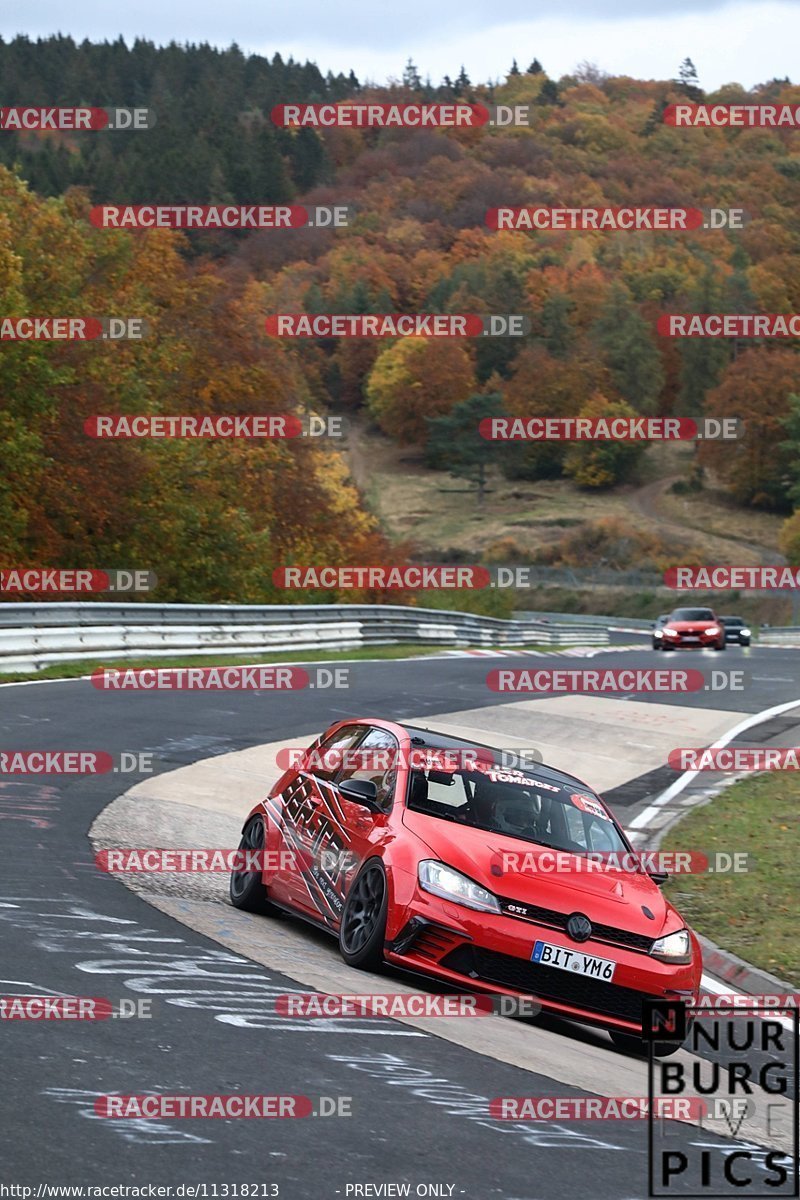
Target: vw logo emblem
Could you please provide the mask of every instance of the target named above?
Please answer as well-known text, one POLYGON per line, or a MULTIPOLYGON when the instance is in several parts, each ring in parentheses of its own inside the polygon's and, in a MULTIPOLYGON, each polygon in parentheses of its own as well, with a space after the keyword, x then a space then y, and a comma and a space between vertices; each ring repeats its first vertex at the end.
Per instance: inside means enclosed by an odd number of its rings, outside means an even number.
POLYGON ((592 933, 592 926, 587 917, 579 913, 575 913, 569 916, 566 926, 566 929, 571 938, 577 942, 583 942, 589 939, 592 933))

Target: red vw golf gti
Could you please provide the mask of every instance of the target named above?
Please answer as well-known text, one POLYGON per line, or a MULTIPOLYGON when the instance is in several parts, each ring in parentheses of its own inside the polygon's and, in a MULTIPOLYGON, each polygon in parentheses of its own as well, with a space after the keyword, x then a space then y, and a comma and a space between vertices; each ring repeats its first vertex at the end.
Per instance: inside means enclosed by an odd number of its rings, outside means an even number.
MULTIPOLYGON (((336 723, 304 753, 298 765, 287 770, 245 821, 241 846, 257 869, 234 871, 229 885, 232 904, 252 912, 293 912, 336 936, 346 963, 371 970, 386 962, 472 992, 534 996, 546 1011, 607 1029, 616 1044, 627 1051, 641 1051, 642 1000, 648 997, 696 1001, 701 977, 701 951, 695 935, 661 893, 656 881, 639 866, 622 829, 601 799, 577 778, 538 763, 507 769, 500 751, 426 730, 381 720, 361 719, 336 723)), ((677 1047, 665 1042, 655 1052, 668 1054, 677 1047)))

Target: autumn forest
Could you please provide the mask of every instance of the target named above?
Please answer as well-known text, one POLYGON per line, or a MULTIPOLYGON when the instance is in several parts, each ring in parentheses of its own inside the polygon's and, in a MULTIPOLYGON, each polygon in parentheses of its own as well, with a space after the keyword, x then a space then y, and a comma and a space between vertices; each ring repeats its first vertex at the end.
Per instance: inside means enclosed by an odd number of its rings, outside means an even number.
MULTIPOLYGON (((476 435, 486 415, 738 417, 747 431, 737 443, 705 442, 681 460, 683 493, 724 492, 732 514, 781 519, 780 551, 800 563, 800 358, 792 338, 669 338, 657 332, 658 318, 670 313, 800 313, 800 150, 796 129, 676 129, 662 120, 666 106, 684 100, 800 103, 800 87, 775 79, 748 93, 734 84, 708 96, 686 63, 672 82, 610 77, 588 64, 557 80, 532 56, 493 84, 471 81, 463 71, 432 85, 409 63, 398 81, 381 88, 304 64, 203 47, 19 39, 0 44, 0 75, 9 104, 146 105, 158 116, 153 129, 127 132, 0 132, 0 289, 3 315, 137 317, 147 322, 147 337, 116 341, 4 341, 0 355, 0 561, 58 566, 144 567, 157 572, 159 601, 281 602, 271 574, 281 564, 397 562, 413 559, 420 547, 386 525, 348 451, 333 438, 273 440, 100 440, 87 437, 83 423, 96 414, 333 414, 433 477, 460 482, 467 505, 493 503, 477 493, 488 480, 571 487, 577 495, 612 497, 647 479, 652 451, 638 443, 490 443, 476 435), (274 105, 285 103, 431 100, 531 106, 528 127, 436 129, 278 128, 269 117, 274 105), (94 205, 155 203, 348 205, 348 227, 216 232, 99 229, 88 218, 94 205), (522 313, 529 329, 523 337, 279 339, 264 332, 270 313, 522 313), (485 221, 492 207, 630 205, 743 210, 742 227, 667 231, 497 230, 485 221)), ((307 600, 397 599, 397 595, 306 593, 307 600)), ((583 554, 593 530, 571 530, 583 554)), ((650 557, 663 568, 671 553, 662 545, 650 557)))

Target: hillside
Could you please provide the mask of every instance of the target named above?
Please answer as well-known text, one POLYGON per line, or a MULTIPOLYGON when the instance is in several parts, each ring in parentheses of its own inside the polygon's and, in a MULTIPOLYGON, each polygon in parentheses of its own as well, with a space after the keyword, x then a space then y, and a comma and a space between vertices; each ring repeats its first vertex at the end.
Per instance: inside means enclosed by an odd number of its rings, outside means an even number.
POLYGON ((142 344, 9 343, 0 362, 0 548, 7 561, 143 565, 157 572, 163 600, 282 599, 270 580, 275 566, 309 559, 348 563, 412 554, 652 570, 680 561, 800 561, 800 519, 791 516, 800 494, 800 370, 796 338, 665 338, 656 323, 670 313, 788 313, 800 311, 798 187, 800 159, 792 129, 678 129, 663 122, 665 107, 680 100, 800 102, 800 88, 779 80, 747 92, 733 84, 706 98, 695 84, 608 77, 591 70, 553 80, 536 64, 491 88, 462 78, 429 88, 409 69, 402 85, 365 89, 353 75, 323 75, 316 67, 201 47, 106 44, 86 50, 59 37, 35 44, 21 38, 0 46, 0 64, 22 102, 143 104, 158 110, 155 128, 138 133, 7 134, 0 151, 0 292, 5 313, 141 315, 151 327, 142 344), (138 441, 87 444, 82 422, 95 413, 339 413, 353 421, 358 444, 138 441), (476 437, 477 413, 531 416, 638 415, 741 418, 746 435, 734 443, 639 445, 485 443, 476 437), (144 203, 295 203, 350 206, 347 227, 237 232, 122 231, 96 228, 87 220, 92 205, 133 200, 144 203), (268 115, 276 102, 355 99, 385 102, 456 101, 523 106, 528 126, 447 129, 278 129, 268 115), (528 322, 524 337, 283 339, 263 334, 268 315, 294 312, 519 314, 528 322), (737 210, 742 226, 661 231, 497 230, 486 210, 528 204, 554 207, 619 206, 737 210), (481 504, 473 494, 481 471, 489 487, 481 504))

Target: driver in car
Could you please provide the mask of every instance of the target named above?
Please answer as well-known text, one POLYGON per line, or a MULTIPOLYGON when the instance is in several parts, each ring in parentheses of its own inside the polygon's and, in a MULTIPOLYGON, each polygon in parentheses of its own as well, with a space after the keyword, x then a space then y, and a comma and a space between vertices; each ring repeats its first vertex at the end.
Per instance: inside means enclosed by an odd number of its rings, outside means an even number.
POLYGON ((542 800, 537 794, 529 790, 482 780, 476 789, 475 798, 476 808, 484 819, 480 822, 494 831, 518 837, 539 839, 542 813, 542 800))

